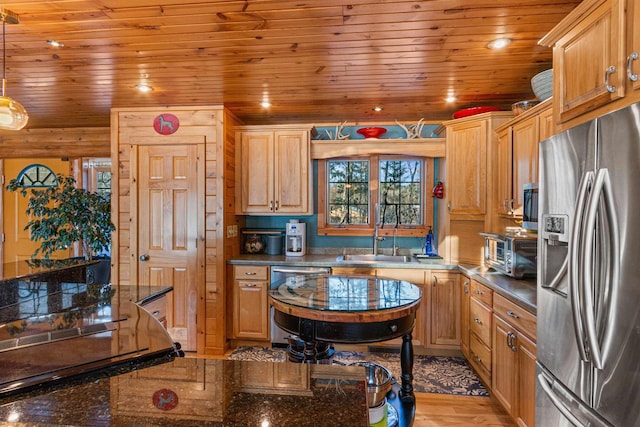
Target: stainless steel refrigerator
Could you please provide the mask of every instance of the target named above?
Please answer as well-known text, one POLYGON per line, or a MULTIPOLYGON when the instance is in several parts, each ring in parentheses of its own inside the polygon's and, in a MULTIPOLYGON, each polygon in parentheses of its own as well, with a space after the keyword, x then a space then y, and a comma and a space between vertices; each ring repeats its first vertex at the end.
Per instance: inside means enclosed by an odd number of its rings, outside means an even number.
POLYGON ((536 426, 551 427, 578 425, 593 426, 640 426, 640 103, 578 126, 540 143, 537 317, 537 353, 536 426))

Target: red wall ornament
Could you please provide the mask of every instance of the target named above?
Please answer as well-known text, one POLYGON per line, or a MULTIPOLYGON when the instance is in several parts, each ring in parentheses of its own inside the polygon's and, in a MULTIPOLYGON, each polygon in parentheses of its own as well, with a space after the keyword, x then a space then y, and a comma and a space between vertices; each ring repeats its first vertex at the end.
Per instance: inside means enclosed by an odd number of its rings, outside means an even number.
POLYGON ((155 407, 159 409, 164 411, 168 411, 174 409, 178 404, 178 395, 173 391, 169 389, 162 389, 155 391, 152 397, 153 403, 155 407))
POLYGON ((433 197, 440 199, 444 198, 444 186, 442 182, 438 181, 436 185, 433 187, 432 192, 433 197))
POLYGON ((159 115, 155 117, 153 124, 154 130, 158 133, 162 135, 170 135, 174 133, 178 130, 179 126, 179 119, 174 115, 169 113, 165 113, 159 115))

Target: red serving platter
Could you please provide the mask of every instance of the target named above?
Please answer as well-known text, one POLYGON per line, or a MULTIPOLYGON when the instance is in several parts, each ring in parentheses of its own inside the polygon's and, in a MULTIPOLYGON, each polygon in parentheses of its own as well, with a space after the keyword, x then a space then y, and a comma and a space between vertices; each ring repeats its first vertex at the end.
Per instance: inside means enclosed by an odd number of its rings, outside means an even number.
POLYGON ((460 110, 453 113, 453 118, 456 119, 471 116, 478 114, 495 111, 500 111, 500 107, 490 106, 479 106, 475 107, 472 107, 460 110))

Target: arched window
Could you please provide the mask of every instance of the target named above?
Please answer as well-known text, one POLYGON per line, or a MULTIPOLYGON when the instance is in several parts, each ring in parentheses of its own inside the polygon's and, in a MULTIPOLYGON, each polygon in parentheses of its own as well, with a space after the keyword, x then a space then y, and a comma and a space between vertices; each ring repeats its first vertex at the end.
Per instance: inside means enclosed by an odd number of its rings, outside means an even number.
POLYGON ((18 175, 16 179, 20 186, 24 188, 37 188, 54 187, 58 186, 58 180, 55 173, 47 166, 40 164, 32 164, 23 169, 18 175))

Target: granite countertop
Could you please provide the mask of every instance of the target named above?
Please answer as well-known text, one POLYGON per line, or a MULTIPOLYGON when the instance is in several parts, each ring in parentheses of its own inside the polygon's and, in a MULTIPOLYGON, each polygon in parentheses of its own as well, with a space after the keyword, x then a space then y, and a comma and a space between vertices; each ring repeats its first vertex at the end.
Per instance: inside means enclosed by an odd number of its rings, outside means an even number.
POLYGON ((364 367, 357 366, 322 365, 186 358, 177 358, 170 362, 112 376, 94 376, 90 381, 78 383, 55 391, 24 396, 21 400, 0 402, 0 419, 27 424, 111 426, 260 426, 369 426, 364 367))
POLYGON ((88 261, 81 258, 68 258, 66 259, 30 259, 13 262, 3 263, 0 272, 0 284, 9 283, 34 277, 44 274, 48 274, 80 268, 99 263, 96 260, 88 261))
POLYGON ((339 261, 337 260, 340 255, 330 254, 313 254, 301 256, 269 255, 263 254, 241 254, 228 261, 229 264, 252 265, 286 265, 306 267, 347 267, 351 268, 358 267, 389 268, 430 269, 446 270, 457 269, 457 265, 445 263, 441 258, 436 259, 422 258, 411 258, 409 262, 375 261, 339 261))
POLYGON ((166 330, 156 319, 135 301, 170 291, 172 287, 139 289, 126 286, 114 287, 108 285, 84 283, 86 265, 78 265, 61 276, 57 270, 51 274, 40 274, 37 281, 20 280, 2 284, 0 303, 0 364, 3 368, 0 380, 0 397, 16 396, 28 390, 55 387, 75 378, 119 365, 133 366, 137 363, 156 359, 165 361, 179 353, 166 330))
POLYGON ((358 267, 379 268, 425 269, 438 270, 458 270, 486 285, 506 298, 522 307, 531 313, 536 314, 537 305, 536 282, 535 278, 516 279, 502 274, 483 266, 467 264, 450 264, 441 259, 420 259, 412 258, 410 262, 370 261, 365 262, 359 261, 337 261, 339 255, 325 254, 320 255, 316 254, 294 257, 281 255, 241 254, 228 261, 231 265, 285 265, 307 267, 343 267, 354 268, 358 267))

